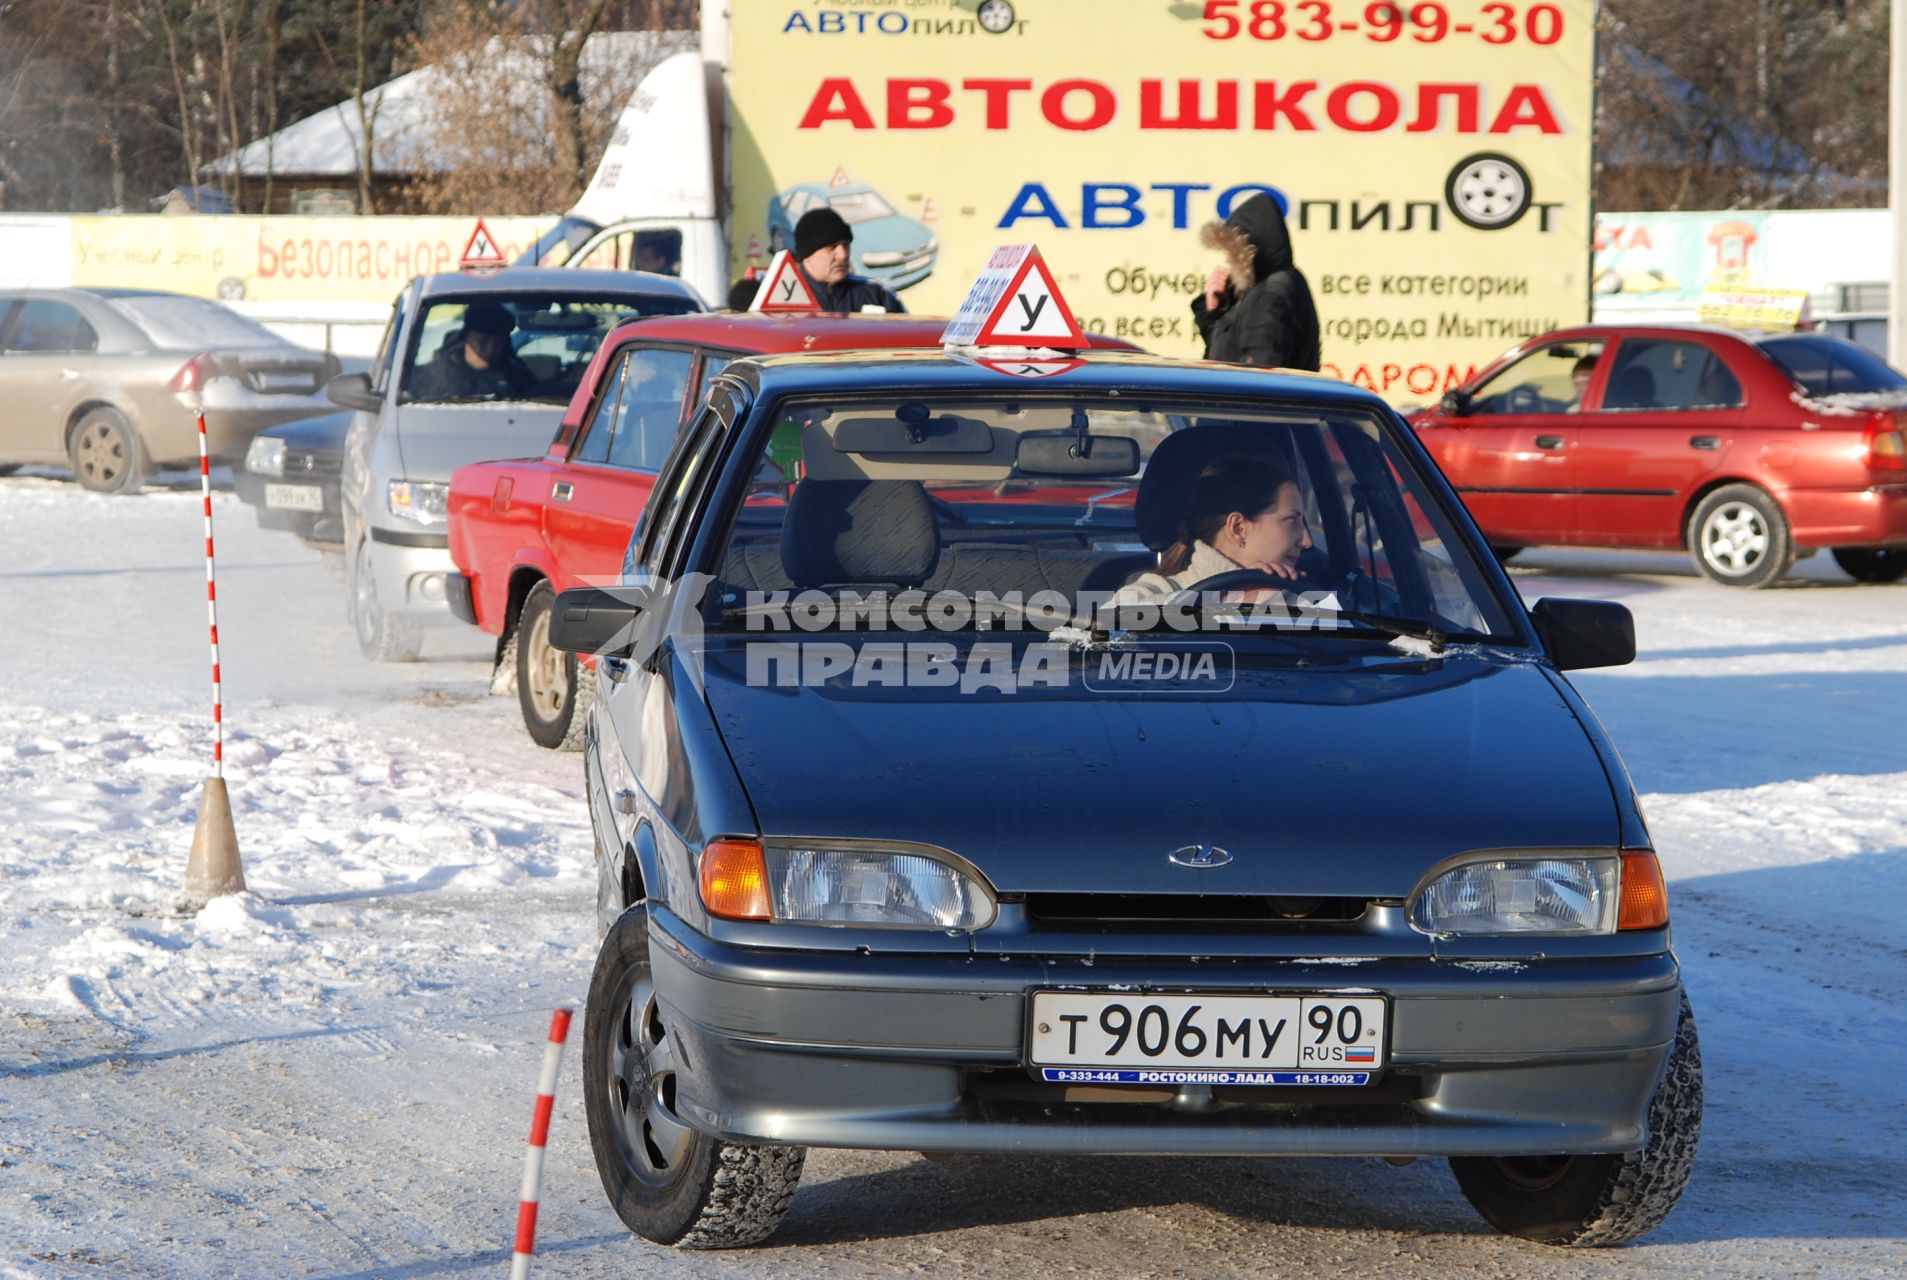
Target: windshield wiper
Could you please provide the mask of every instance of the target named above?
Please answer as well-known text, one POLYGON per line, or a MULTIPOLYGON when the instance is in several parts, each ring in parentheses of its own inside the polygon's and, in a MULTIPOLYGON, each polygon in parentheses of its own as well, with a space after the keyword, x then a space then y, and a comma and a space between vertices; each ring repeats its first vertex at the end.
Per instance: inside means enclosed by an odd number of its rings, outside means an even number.
MULTIPOLYGON (((1450 633, 1433 623, 1423 620, 1355 610, 1335 609, 1299 604, 1300 612, 1313 616, 1334 618, 1391 636, 1417 639, 1427 643, 1432 653, 1441 653, 1449 643, 1450 633)), ((1336 628, 1320 628, 1328 632, 1336 628)))

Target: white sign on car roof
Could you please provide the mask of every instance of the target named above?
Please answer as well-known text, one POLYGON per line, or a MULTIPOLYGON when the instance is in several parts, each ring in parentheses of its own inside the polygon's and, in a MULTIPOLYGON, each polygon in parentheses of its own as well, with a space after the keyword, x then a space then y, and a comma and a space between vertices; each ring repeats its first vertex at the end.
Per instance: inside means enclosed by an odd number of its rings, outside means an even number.
POLYGON ((1036 247, 1030 243, 997 247, 941 336, 943 346, 1003 346, 1084 348, 1087 342, 1036 247))

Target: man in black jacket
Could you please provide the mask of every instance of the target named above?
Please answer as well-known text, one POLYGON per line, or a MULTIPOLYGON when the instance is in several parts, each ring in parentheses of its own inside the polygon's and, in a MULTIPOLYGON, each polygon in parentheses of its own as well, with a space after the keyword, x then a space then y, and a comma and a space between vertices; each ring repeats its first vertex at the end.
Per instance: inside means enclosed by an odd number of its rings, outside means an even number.
POLYGON ((1206 341, 1206 358, 1260 367, 1278 367, 1315 371, 1320 368, 1320 339, 1318 317, 1307 282, 1294 263, 1287 226, 1278 205, 1267 195, 1260 192, 1239 205, 1223 223, 1209 222, 1201 231, 1201 244, 1226 253, 1227 263, 1209 273, 1204 296, 1193 299, 1192 308, 1199 331, 1206 341))
POLYGON ((824 312, 906 311, 896 295, 883 284, 849 273, 852 230, 839 214, 824 206, 806 212, 796 224, 794 253, 824 312))

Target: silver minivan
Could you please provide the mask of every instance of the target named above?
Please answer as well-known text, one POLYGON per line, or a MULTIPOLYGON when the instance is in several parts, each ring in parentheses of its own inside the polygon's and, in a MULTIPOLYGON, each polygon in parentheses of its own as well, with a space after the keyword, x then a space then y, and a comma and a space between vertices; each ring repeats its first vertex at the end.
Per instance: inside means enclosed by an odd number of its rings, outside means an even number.
POLYGON ((697 292, 674 277, 635 272, 514 268, 487 276, 444 274, 417 277, 399 294, 370 373, 338 376, 327 387, 331 400, 355 412, 346 438, 341 497, 350 618, 364 655, 378 661, 409 661, 419 656, 426 626, 454 621, 445 600, 446 575, 455 569, 448 549, 446 501, 452 472, 464 463, 537 454, 546 448, 605 335, 630 318, 704 311, 697 292))

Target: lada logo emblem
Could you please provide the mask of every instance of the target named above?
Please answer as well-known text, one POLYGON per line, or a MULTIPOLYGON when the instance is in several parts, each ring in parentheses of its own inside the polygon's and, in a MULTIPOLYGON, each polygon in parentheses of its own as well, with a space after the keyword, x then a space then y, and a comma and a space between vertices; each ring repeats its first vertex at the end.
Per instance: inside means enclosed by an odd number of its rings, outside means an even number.
POLYGON ((1226 850, 1208 843, 1180 848, 1171 852, 1168 856, 1169 861, 1178 865, 1196 868, 1211 868, 1223 866, 1232 862, 1233 856, 1226 850))

